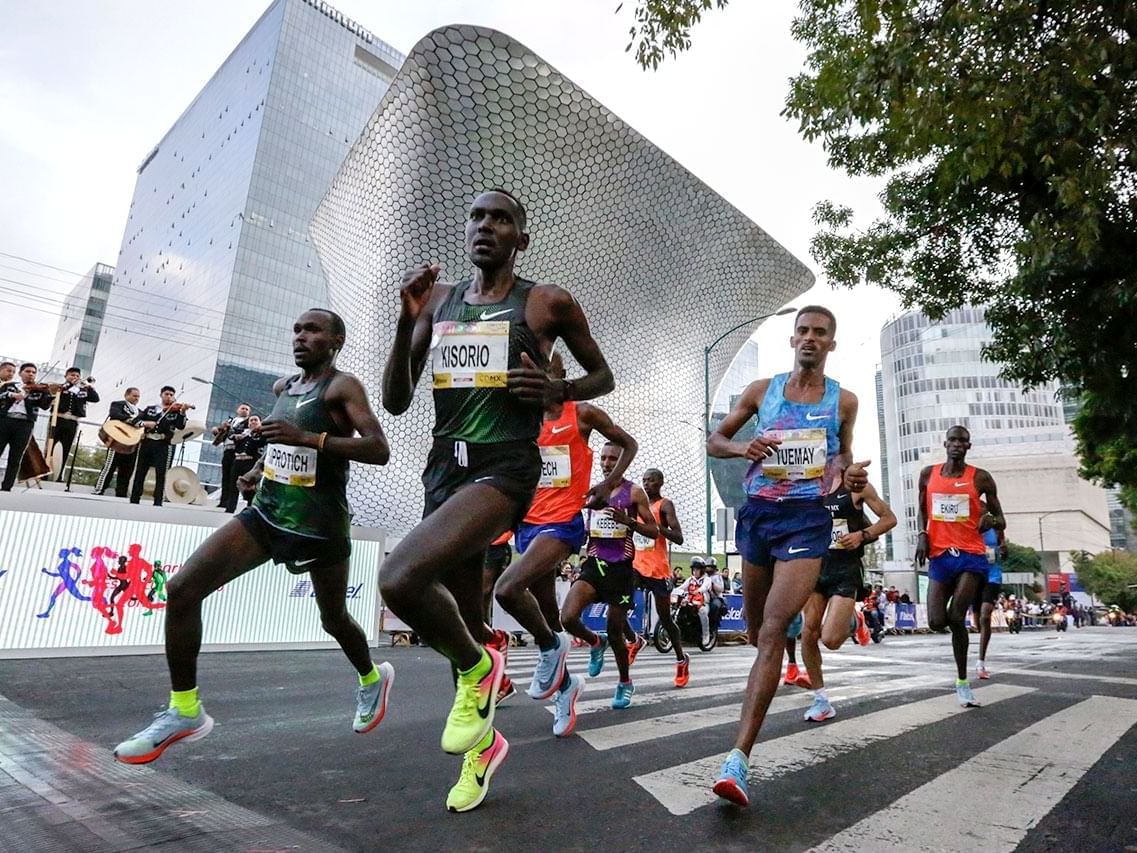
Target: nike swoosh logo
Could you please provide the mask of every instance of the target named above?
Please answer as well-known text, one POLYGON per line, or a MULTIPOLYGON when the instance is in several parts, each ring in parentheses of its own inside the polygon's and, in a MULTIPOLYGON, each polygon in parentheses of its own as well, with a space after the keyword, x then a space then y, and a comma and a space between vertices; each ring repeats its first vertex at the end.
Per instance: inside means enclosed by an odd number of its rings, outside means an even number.
POLYGON ((296 401, 296 407, 297 409, 306 405, 316 399, 315 397, 310 397, 296 401))
POLYGON ((508 308, 492 312, 483 311, 478 319, 485 320, 489 320, 509 313, 514 309, 508 308))
POLYGON ((320 558, 311 558, 304 560, 297 560, 293 561, 293 565, 298 566, 302 566, 311 564, 315 562, 320 558))
POLYGON ((966 482, 962 482, 964 483, 954 483, 955 487, 965 487, 969 484, 966 482))
POLYGON ((788 553, 792 554, 804 552, 810 549, 806 548, 789 548, 788 553))
POLYGON ((480 706, 476 709, 479 715, 482 719, 488 719, 491 706, 495 699, 495 696, 489 696, 487 701, 484 706, 480 706))
POLYGON ((828 416, 823 414, 819 415, 806 414, 806 420, 810 421, 821 420, 825 419, 828 416))
POLYGON ((553 434, 558 434, 566 430, 570 429, 572 425, 566 425, 559 427, 554 427, 550 429, 553 434))

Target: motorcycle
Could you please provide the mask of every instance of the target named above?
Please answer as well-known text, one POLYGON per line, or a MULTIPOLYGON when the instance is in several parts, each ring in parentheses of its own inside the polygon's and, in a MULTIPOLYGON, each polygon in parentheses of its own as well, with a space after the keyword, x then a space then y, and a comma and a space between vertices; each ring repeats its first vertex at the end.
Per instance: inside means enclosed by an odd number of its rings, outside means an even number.
MULTIPOLYGON (((716 647, 718 639, 718 631, 712 629, 707 640, 702 638, 702 624, 699 616, 698 607, 690 602, 678 592, 672 592, 671 617, 678 627, 683 643, 689 646, 696 645, 703 651, 710 651, 716 647)), ((661 624, 656 624, 653 634, 653 642, 659 653, 669 653, 673 647, 671 637, 661 624)))
POLYGON ((1008 610, 1005 615, 1008 632, 1012 634, 1017 634, 1022 632, 1022 620, 1016 610, 1008 610))
POLYGON ((1067 631, 1067 621, 1066 616, 1059 612, 1055 612, 1052 617, 1052 620, 1055 624, 1057 632, 1067 631))

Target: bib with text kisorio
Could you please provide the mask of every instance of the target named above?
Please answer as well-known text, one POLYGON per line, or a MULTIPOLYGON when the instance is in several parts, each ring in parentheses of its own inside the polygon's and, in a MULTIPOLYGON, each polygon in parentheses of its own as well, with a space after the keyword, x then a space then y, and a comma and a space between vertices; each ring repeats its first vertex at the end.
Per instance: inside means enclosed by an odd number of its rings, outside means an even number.
POLYGON ((539 448, 541 460, 541 473, 538 483, 538 488, 567 488, 571 483, 571 463, 569 446, 543 446, 539 448))
POLYGON ((932 497, 931 516, 933 520, 951 523, 962 523, 969 520, 970 502, 969 494, 951 494, 933 493, 932 497))
POLYGON ((316 449, 287 445, 269 444, 265 450, 263 472, 264 478, 281 484, 305 487, 314 487, 316 483, 318 453, 316 449))
POLYGON ((762 470, 765 476, 774 480, 805 480, 823 477, 827 459, 827 432, 825 428, 807 428, 805 429, 770 430, 765 434, 781 439, 781 444, 773 449, 773 453, 762 462, 762 470))
POLYGON ((507 384, 510 322, 506 321, 479 321, 473 322, 441 321, 436 324, 431 349, 433 384, 434 389, 463 388, 505 388, 507 384))

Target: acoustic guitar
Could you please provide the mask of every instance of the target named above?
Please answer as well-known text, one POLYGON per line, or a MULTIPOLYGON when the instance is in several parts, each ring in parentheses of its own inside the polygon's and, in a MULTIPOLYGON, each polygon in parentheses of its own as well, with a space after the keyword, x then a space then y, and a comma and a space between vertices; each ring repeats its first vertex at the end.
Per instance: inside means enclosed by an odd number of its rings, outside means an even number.
POLYGON ((122 454, 130 454, 136 451, 146 430, 140 426, 133 426, 125 422, 116 420, 107 420, 99 430, 99 439, 106 447, 122 454))

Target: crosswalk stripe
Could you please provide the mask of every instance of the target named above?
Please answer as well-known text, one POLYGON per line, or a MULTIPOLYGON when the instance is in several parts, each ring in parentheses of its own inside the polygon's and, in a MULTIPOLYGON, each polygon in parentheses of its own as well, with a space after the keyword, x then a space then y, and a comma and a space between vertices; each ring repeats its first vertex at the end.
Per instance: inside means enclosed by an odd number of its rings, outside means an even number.
MULTIPOLYGON (((769 779, 821 763, 841 755, 967 711, 961 708, 954 694, 931 698, 833 723, 757 744, 755 748, 755 760, 750 769, 750 779, 769 779)), ((684 815, 718 800, 710 788, 725 756, 724 752, 633 778, 673 814, 684 815)), ((979 689, 977 699, 987 705, 1035 692, 1034 688, 1011 685, 994 685, 979 689)))
POLYGON ((816 851, 912 850, 913 829, 918 827, 919 847, 926 850, 954 850, 963 845, 970 849, 990 851, 1013 851, 1033 828, 1051 811, 1109 748, 1137 722, 1137 700, 1098 696, 1092 696, 1028 727, 919 788, 819 845, 816 851), (959 813, 959 803, 985 804, 982 808, 969 808, 965 817, 959 813))
POLYGON ((1072 673, 1022 668, 1012 668, 997 671, 996 674, 1009 674, 1061 679, 1066 680, 1090 680, 1128 686, 1137 685, 1137 678, 1130 678, 1111 675, 1100 675, 1081 673, 1072 673))
MULTIPOLYGON (((697 715, 688 711, 592 729, 578 729, 578 734, 594 748, 601 751, 667 737, 680 732, 689 732, 737 721, 742 709, 742 702, 700 709, 697 715)), ((937 676, 917 676, 908 678, 870 684, 855 684, 842 687, 829 686, 830 701, 836 703, 857 698, 874 697, 890 693, 924 688, 944 684, 943 679, 937 676)), ((812 694, 805 692, 777 697, 771 703, 768 714, 806 708, 812 703, 812 694)))

